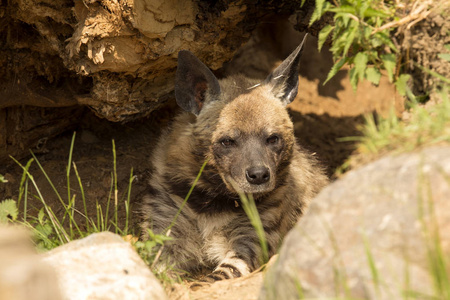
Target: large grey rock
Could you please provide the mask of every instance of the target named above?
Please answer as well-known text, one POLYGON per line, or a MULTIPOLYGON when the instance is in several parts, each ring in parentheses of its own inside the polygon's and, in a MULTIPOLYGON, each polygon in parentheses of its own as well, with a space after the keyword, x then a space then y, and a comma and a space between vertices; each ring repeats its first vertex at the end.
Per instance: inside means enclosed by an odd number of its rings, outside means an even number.
POLYGON ((55 279, 55 275, 52 269, 46 264, 40 260, 34 249, 29 232, 22 228, 2 225, 0 227, 0 300, 58 300, 62 299, 58 287, 54 285, 55 279))
POLYGON ((279 259, 266 275, 264 287, 259 299, 298 299, 301 293, 306 297, 329 298, 340 297, 364 299, 403 299, 407 293, 415 292, 418 298, 435 293, 430 258, 437 255, 436 245, 433 240, 439 232, 440 246, 446 259, 450 253, 450 146, 442 146, 425 149, 412 153, 386 157, 349 173, 323 190, 313 202, 309 211, 288 235, 282 246, 279 259))
POLYGON ((166 299, 168 299, 161 285, 131 246, 119 236, 109 232, 104 232, 91 235, 83 239, 75 241, 54 249, 44 255, 43 260, 55 268, 58 278, 58 283, 65 299, 81 300, 85 299, 110 300, 166 299))

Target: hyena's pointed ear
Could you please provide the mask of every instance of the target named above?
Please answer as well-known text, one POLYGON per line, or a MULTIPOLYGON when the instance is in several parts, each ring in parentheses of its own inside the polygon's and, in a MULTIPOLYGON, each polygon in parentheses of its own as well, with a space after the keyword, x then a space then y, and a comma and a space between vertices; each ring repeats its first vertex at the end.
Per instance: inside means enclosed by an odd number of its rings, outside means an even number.
POLYGON ((303 47, 305 41, 307 36, 307 33, 303 39, 301 43, 270 75, 265 79, 264 83, 270 85, 273 93, 285 106, 294 100, 297 94, 298 90, 298 81, 299 65, 303 47))
POLYGON ((220 86, 217 79, 207 66, 202 63, 194 54, 186 50, 179 51, 178 60, 178 67, 176 72, 175 91, 176 100, 179 106, 185 110, 194 114, 198 115, 204 104, 207 94, 212 96, 220 94, 220 86))

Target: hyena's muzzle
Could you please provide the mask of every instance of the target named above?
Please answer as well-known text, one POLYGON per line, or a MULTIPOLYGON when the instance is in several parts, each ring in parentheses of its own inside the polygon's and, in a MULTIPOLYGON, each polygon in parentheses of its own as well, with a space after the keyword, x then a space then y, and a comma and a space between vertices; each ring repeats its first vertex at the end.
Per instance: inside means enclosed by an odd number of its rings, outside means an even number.
POLYGON ((238 138, 233 139, 229 138, 222 140, 219 145, 216 145, 214 153, 216 160, 221 167, 222 177, 227 185, 237 192, 251 193, 256 194, 271 192, 276 186, 277 167, 280 160, 280 155, 283 148, 283 142, 281 138, 277 136, 267 136, 259 134, 254 136, 248 136, 242 135, 238 138))

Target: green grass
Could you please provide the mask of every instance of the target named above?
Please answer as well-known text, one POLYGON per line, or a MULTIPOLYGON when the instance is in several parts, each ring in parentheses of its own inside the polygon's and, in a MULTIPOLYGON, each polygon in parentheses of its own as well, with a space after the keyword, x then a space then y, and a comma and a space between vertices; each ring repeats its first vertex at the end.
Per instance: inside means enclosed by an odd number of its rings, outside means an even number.
MULTIPOLYGON (((362 136, 342 138, 341 141, 358 141, 357 152, 360 156, 364 156, 366 161, 376 158, 387 153, 396 153, 412 151, 421 147, 446 143, 450 143, 450 110, 449 85, 444 85, 439 93, 441 100, 436 105, 425 106, 413 101, 409 101, 410 108, 408 112, 410 116, 407 120, 403 121, 398 118, 392 109, 387 117, 368 115, 365 118, 365 123, 361 128, 362 136)), ((350 157, 350 161, 345 165, 352 165, 351 160, 355 158, 350 157)))
MULTIPOLYGON (((38 249, 43 250, 49 250, 77 239, 85 237, 90 234, 105 231, 113 231, 124 236, 132 233, 129 226, 131 190, 134 177, 132 168, 131 170, 127 189, 120 200, 119 197, 115 144, 112 140, 113 164, 109 196, 104 207, 97 202, 96 207, 95 217, 91 216, 88 210, 85 189, 76 164, 73 160, 73 152, 76 134, 74 133, 71 143, 66 168, 66 200, 58 190, 50 177, 36 156, 31 152, 32 158, 24 165, 12 158, 23 170, 19 188, 18 201, 10 200, 5 200, 0 203, 0 222, 5 223, 9 222, 22 224, 33 231, 38 249), (59 203, 64 212, 62 218, 58 218, 54 211, 56 208, 49 205, 40 189, 30 168, 33 163, 37 164, 38 168, 46 179, 59 203), (38 199, 43 207, 32 217, 28 211, 28 201, 30 197, 38 199), (118 213, 119 209, 124 209, 126 213, 125 223, 123 227, 119 227, 118 213), (70 184, 73 173, 76 177, 79 192, 74 192, 70 184), (80 197, 83 204, 83 211, 78 211, 75 207, 76 196, 80 197), (75 220, 76 214, 82 215, 84 221, 79 225, 75 220), (23 217, 19 219, 19 207, 23 208, 23 217), (29 190, 29 184, 34 187, 35 195, 29 190), (109 214, 111 205, 113 205, 113 214, 109 214)), ((171 240, 170 233, 204 170, 208 162, 206 159, 200 170, 182 204, 173 218, 171 223, 162 234, 156 234, 148 228, 148 239, 144 241, 138 241, 137 237, 131 238, 133 246, 142 258, 153 270, 159 259, 165 243, 171 240)), ((262 252, 261 263, 266 263, 268 259, 268 249, 261 221, 252 195, 240 194, 243 207, 256 231, 257 235, 261 242, 262 252)), ((169 277, 166 273, 171 272, 169 265, 167 272, 155 274, 166 284, 181 281, 169 277)), ((171 274, 181 274, 178 270, 171 274)), ((5 182, 4 176, 0 178, 5 182)))
POLYGON ((260 265, 263 265, 269 261, 269 256, 267 240, 266 241, 265 233, 256 205, 256 204, 252 193, 247 194, 241 191, 236 182, 235 182, 230 178, 230 182, 233 187, 237 192, 241 200, 242 207, 244 211, 249 219, 252 226, 255 230, 257 236, 260 243, 261 249, 261 257, 259 257, 260 265))
POLYGON ((73 152, 76 136, 74 132, 70 147, 66 169, 66 198, 60 193, 37 157, 31 152, 32 158, 24 165, 12 157, 11 158, 22 168, 23 172, 20 183, 17 202, 3 201, 0 207, 0 222, 8 222, 19 223, 29 228, 33 231, 38 249, 49 250, 93 233, 111 230, 124 236, 132 232, 129 227, 131 190, 134 177, 132 168, 127 189, 119 203, 118 194, 115 143, 112 141, 113 157, 113 171, 111 175, 111 188, 114 192, 114 212, 112 218, 109 214, 111 198, 111 192, 105 209, 97 202, 95 218, 89 215, 85 191, 76 164, 73 160, 73 152), (35 163, 53 191, 53 195, 44 196, 33 175, 30 171, 30 166, 35 163), (33 216, 29 214, 28 198, 38 199, 42 207, 33 216), (125 225, 121 228, 118 223, 118 212, 121 208, 125 210, 125 225), (50 206, 45 197, 58 198, 59 208, 50 206), (79 192, 74 192, 70 185, 74 173, 79 187, 79 192), (83 212, 75 209, 76 199, 80 194, 83 205, 83 212), (82 215, 84 221, 80 224, 75 220, 76 214, 82 215), (54 211, 61 208, 63 212, 62 217, 58 218, 54 211), (12 212, 20 209, 23 211, 22 218, 12 212), (34 193, 29 188, 30 184, 34 187, 34 193))
MULTIPOLYGON (((152 268, 158 260, 165 243, 170 240, 170 227, 174 225, 182 207, 174 218, 172 224, 164 234, 156 234, 148 230, 149 239, 145 241, 139 241, 137 236, 141 233, 134 232, 134 228, 130 228, 130 208, 132 185, 134 180, 133 169, 131 169, 127 188, 120 198, 117 171, 115 140, 112 141, 112 151, 113 157, 110 188, 106 204, 102 205, 97 200, 95 213, 88 210, 85 188, 76 164, 73 160, 73 152, 76 136, 74 132, 69 151, 65 175, 67 189, 64 197, 58 190, 50 177, 36 156, 31 152, 32 158, 24 165, 12 158, 23 170, 19 187, 18 200, 6 199, 0 202, 0 223, 7 223, 20 224, 32 230, 37 249, 41 251, 47 251, 77 239, 85 237, 91 234, 106 231, 112 231, 122 236, 131 243, 146 264, 152 268), (41 173, 45 177, 54 193, 44 196, 29 168, 34 162, 37 166, 41 173), (40 201, 41 207, 38 211, 30 214, 28 201, 31 197, 40 201), (46 200, 46 196, 58 199, 59 207, 51 207, 46 200), (75 192, 70 184, 72 175, 75 175, 79 190, 75 192), (76 197, 80 198, 84 208, 80 211, 75 208, 76 197), (125 219, 120 227, 118 214, 119 210, 125 211, 125 219), (59 219, 54 211, 62 208, 63 214, 59 219), (82 222, 76 220, 76 214, 82 215, 82 222), (34 188, 34 193, 29 188, 30 183, 34 188), (20 207, 22 214, 18 214, 20 207)), ((175 280, 164 273, 155 274, 165 284, 182 281, 175 280)), ((206 161, 183 204, 187 201, 205 166, 206 161)), ((6 182, 4 176, 0 177, 2 183, 6 182)))
POLYGON ((252 194, 239 193, 240 198, 242 206, 250 221, 252 225, 255 230, 260 243, 261 249, 260 266, 268 262, 270 257, 269 256, 267 240, 266 241, 265 233, 255 202, 252 194))

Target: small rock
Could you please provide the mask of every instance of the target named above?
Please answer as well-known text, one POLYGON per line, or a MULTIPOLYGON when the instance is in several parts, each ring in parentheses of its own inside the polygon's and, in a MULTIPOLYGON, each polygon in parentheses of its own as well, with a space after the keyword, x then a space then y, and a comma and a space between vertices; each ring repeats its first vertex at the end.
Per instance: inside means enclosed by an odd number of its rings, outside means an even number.
POLYGON ((298 299, 300 295, 313 298, 404 299, 406 294, 434 296, 435 290, 429 258, 442 250, 444 258, 448 258, 450 251, 450 146, 424 148, 418 152, 386 157, 349 173, 323 190, 313 202, 308 212, 288 235, 283 243, 278 261, 268 271, 262 291, 259 299, 298 299), (438 232, 441 250, 436 249, 435 238, 438 232))
POLYGON ((168 299, 159 282, 132 247, 119 236, 108 231, 91 235, 83 239, 71 242, 63 246, 54 249, 43 255, 43 260, 55 268, 58 278, 60 288, 66 300, 101 299, 109 300, 168 299))
POLYGON ((51 267, 41 261, 35 251, 29 232, 22 228, 10 226, 0 226, 0 299, 9 300, 61 300, 62 298, 57 286, 54 284, 56 277, 51 267))

